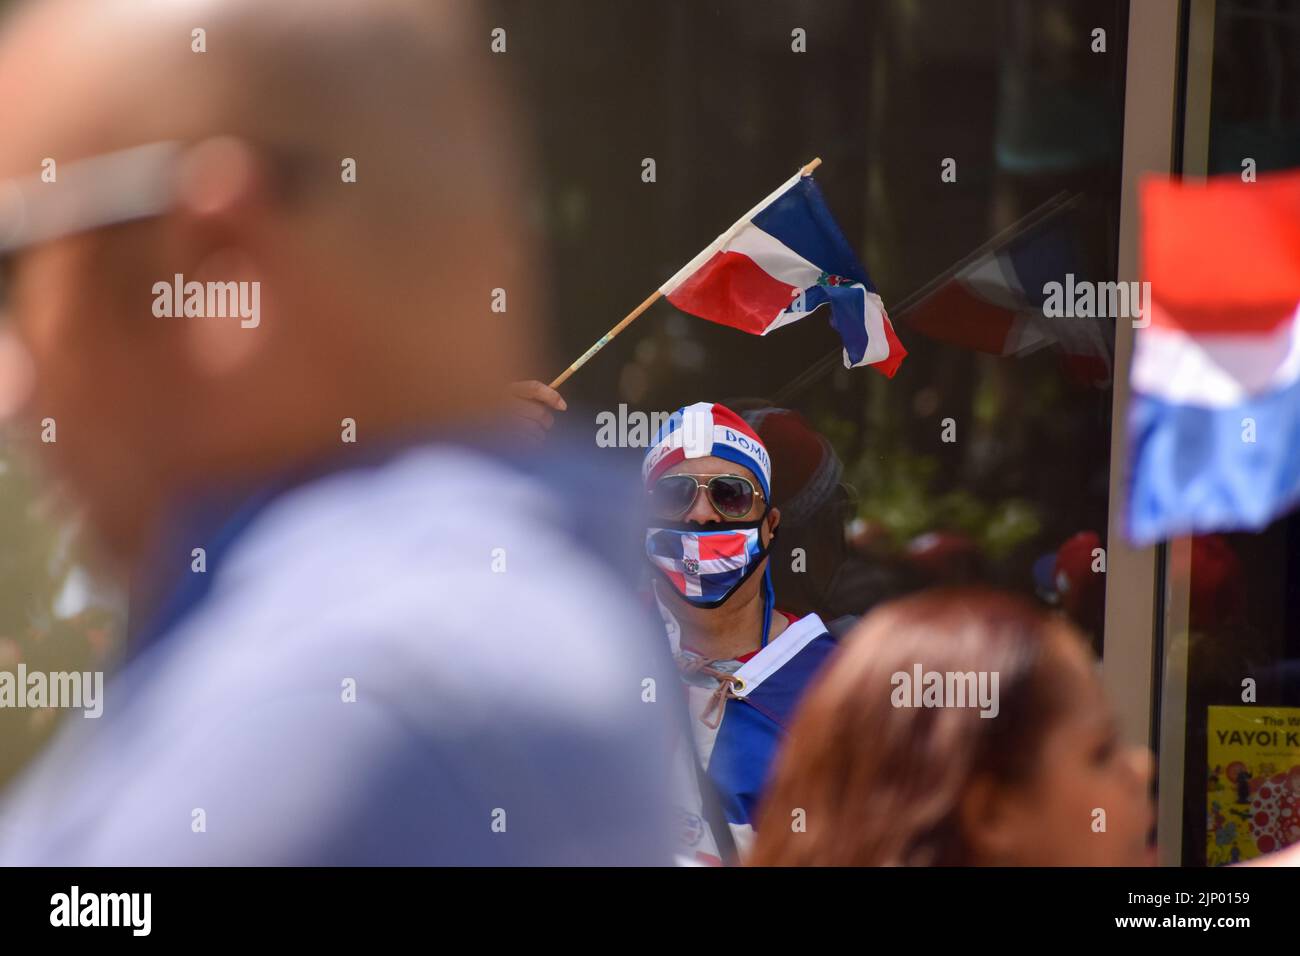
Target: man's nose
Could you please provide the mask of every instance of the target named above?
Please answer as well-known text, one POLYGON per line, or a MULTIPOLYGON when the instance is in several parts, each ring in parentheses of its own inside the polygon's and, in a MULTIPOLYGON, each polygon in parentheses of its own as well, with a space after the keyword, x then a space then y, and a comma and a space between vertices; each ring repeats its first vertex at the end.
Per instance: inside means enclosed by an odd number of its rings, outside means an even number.
POLYGON ((31 356, 12 330, 0 328, 0 425, 12 420, 30 399, 35 379, 31 356))
POLYGON ((693 505, 686 516, 686 520, 699 524, 710 523, 716 523, 721 519, 708 501, 706 489, 700 488, 697 492, 693 505))

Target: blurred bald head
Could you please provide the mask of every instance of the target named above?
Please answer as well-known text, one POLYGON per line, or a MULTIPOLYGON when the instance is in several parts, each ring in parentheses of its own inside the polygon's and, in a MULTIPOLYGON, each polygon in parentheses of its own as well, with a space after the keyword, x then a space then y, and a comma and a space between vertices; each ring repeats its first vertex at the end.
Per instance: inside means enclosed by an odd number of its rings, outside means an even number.
POLYGON ((485 27, 467 0, 52 0, 22 4, 0 31, 0 180, 36 175, 48 157, 60 165, 151 142, 179 141, 183 148, 174 170, 175 203, 163 216, 83 233, 26 249, 16 259, 8 306, 35 373, 26 417, 57 420, 58 442, 40 450, 86 504, 112 550, 130 559, 153 528, 158 506, 192 489, 257 475, 341 448, 341 420, 356 420, 358 440, 489 416, 504 396, 504 384, 537 363, 531 247, 519 215, 524 193, 521 145, 485 27), (158 318, 153 287, 178 275, 195 282, 260 284, 260 320, 256 327, 216 317, 158 318), (491 312, 493 289, 506 289, 507 313, 491 312), (343 173, 355 161, 355 183, 343 173))

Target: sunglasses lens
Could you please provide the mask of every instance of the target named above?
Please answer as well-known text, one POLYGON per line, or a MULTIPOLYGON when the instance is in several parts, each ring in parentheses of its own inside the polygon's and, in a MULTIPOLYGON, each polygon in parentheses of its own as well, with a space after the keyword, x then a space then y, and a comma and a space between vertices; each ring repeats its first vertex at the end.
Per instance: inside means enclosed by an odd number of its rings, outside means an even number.
POLYGON ((674 517, 682 514, 690 508, 694 500, 697 486, 694 478, 682 475, 661 477, 654 485, 651 494, 651 506, 655 514, 666 517, 674 517))
POLYGON ((717 510, 726 517, 737 518, 747 515, 753 505, 754 493, 752 486, 742 479, 728 476, 718 476, 711 479, 708 486, 711 499, 717 510))

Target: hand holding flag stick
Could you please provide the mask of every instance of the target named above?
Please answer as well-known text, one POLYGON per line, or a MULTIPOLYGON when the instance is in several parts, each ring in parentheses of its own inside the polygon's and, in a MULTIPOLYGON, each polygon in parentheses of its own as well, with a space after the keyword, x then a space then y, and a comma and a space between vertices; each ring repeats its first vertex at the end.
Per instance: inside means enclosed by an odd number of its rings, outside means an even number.
POLYGON ((806 316, 824 302, 832 305, 831 321, 844 341, 845 366, 871 365, 891 377, 906 353, 896 337, 873 286, 825 206, 810 176, 822 160, 814 158, 621 320, 549 384, 557 388, 661 297, 667 297, 678 309, 757 335, 806 316))

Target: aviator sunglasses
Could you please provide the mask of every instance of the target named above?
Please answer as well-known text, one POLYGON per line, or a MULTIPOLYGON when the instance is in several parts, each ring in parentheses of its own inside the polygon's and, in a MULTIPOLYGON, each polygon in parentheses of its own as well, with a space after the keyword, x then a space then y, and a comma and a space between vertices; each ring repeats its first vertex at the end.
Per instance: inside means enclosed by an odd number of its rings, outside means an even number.
POLYGON ((715 475, 702 482, 695 476, 684 473, 660 477, 650 488, 650 505, 656 516, 664 518, 678 518, 687 513, 694 505, 700 490, 704 489, 710 504, 720 516, 730 519, 742 518, 749 513, 757 496, 753 483, 739 475, 715 475))
MULTIPOLYGON (((174 141, 161 141, 69 161, 57 169, 57 178, 46 181, 40 173, 0 182, 0 306, 4 305, 5 284, 12 278, 13 259, 27 248, 86 232, 164 215, 174 204, 184 144, 174 141)), ((282 199, 294 199, 303 188, 311 157, 303 149, 260 143, 256 146, 268 165, 276 191, 282 199)))

